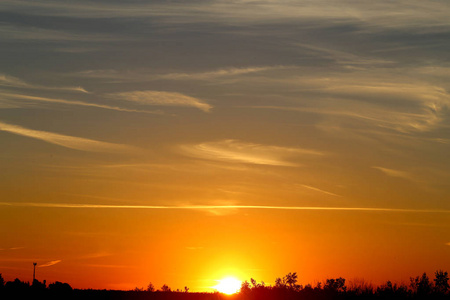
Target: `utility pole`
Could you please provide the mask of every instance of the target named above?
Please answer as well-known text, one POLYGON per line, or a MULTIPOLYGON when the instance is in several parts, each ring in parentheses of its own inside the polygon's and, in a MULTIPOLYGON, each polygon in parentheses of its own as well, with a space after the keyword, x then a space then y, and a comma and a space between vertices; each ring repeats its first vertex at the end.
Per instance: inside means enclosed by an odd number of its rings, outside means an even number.
POLYGON ((35 270, 37 263, 34 262, 33 265, 33 281, 32 285, 34 283, 35 279, 35 270))

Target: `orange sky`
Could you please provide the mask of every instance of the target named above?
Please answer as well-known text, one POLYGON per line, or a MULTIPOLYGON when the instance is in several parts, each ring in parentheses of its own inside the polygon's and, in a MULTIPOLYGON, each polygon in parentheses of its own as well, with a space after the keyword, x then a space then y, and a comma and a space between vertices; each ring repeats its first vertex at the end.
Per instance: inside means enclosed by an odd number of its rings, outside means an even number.
POLYGON ((409 277, 450 268, 450 124, 449 7, 439 1, 356 3, 352 1, 224 1, 105 1, 68 3, 57 1, 4 1, 0 4, 0 147, 0 272, 6 280, 32 281, 32 263, 37 261, 36 276, 40 280, 69 282, 74 288, 125 289, 167 284, 173 289, 189 287, 191 291, 211 291, 221 278, 231 276, 274 284, 275 278, 297 271, 300 285, 337 277, 380 284, 387 280, 408 282, 409 277))

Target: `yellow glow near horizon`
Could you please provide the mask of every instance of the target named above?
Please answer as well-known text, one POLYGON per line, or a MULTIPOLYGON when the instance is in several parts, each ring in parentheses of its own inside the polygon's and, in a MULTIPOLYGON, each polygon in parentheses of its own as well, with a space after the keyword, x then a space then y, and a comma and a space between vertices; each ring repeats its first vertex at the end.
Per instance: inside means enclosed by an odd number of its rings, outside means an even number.
POLYGON ((221 293, 228 294, 228 295, 236 293, 240 290, 241 285, 241 281, 233 277, 226 277, 228 278, 221 279, 217 285, 212 288, 214 288, 221 293))

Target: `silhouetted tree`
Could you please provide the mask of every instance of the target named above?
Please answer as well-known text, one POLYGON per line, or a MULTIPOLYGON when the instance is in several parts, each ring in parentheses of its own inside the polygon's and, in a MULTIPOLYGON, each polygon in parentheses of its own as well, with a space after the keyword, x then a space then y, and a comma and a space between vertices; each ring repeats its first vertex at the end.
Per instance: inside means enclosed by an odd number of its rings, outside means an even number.
POLYGON ((282 279, 279 277, 275 279, 275 287, 278 288, 285 288, 286 286, 282 279))
POLYGON ((72 292, 73 289, 72 288, 68 283, 64 283, 57 281, 56 282, 49 284, 49 290, 56 293, 68 293, 72 292))
POLYGON ((261 283, 257 283, 257 281, 255 279, 251 278, 250 280, 252 287, 253 290, 260 289, 264 288, 265 287, 265 283, 262 281, 261 283))
POLYGON ((324 290, 338 292, 343 292, 346 290, 345 283, 345 279, 341 277, 334 279, 327 279, 324 288, 324 290))
POLYGON ((419 283, 420 279, 418 275, 417 277, 413 278, 414 277, 410 277, 410 283, 409 287, 410 287, 412 293, 417 293, 419 283))
POLYGON ((26 291, 29 287, 29 283, 27 283, 20 281, 17 277, 14 281, 10 281, 6 282, 5 287, 6 288, 11 291, 26 291))
POLYGON ((360 296, 367 295, 365 296, 374 294, 374 288, 372 284, 371 283, 367 283, 364 279, 356 279, 348 284, 347 283, 347 287, 346 291, 351 293, 351 294, 360 296))
POLYGON ((285 276, 285 280, 287 285, 291 290, 295 290, 296 291, 302 288, 301 287, 300 285, 297 285, 297 279, 298 277, 296 272, 292 273, 290 273, 285 276))
POLYGON ((171 288, 167 285, 165 284, 161 287, 161 291, 164 292, 171 292, 171 288))
POLYGON ((314 290, 311 284, 306 284, 302 290, 305 293, 309 294, 313 293, 314 290))
POLYGON ((449 279, 448 272, 445 272, 441 270, 435 272, 435 280, 434 278, 435 286, 435 290, 438 294, 439 293, 445 294, 450 288, 449 283, 449 279))
POLYGON ((382 298, 382 299, 395 298, 399 299, 400 298, 406 298, 408 291, 407 287, 403 285, 397 285, 395 282, 394 285, 391 281, 387 281, 386 284, 379 286, 376 290, 376 294, 382 298))
POLYGON ((5 284, 5 282, 3 278, 1 272, 0 275, 0 288, 3 288, 5 284))
POLYGON ((146 290, 149 292, 154 292, 155 290, 155 289, 154 285, 150 282, 148 285, 146 290))
POLYGON ((250 283, 247 281, 243 281, 241 284, 240 293, 246 295, 248 295, 251 291, 250 283))
POLYGON ((34 291, 42 291, 46 289, 46 286, 45 281, 42 283, 36 279, 35 278, 31 286, 34 291))
POLYGON ((299 291, 302 287, 301 285, 297 285, 297 279, 298 277, 296 272, 292 273, 289 273, 285 276, 282 278, 276 278, 275 283, 275 287, 277 288, 284 289, 288 289, 294 291, 299 291))
POLYGON ((189 289, 186 285, 184 288, 184 292, 187 293, 189 292, 189 289))
POLYGON ((415 293, 419 295, 425 295, 429 294, 432 290, 432 285, 426 273, 423 273, 421 277, 418 276, 414 278, 410 278, 410 287, 413 293, 415 293))

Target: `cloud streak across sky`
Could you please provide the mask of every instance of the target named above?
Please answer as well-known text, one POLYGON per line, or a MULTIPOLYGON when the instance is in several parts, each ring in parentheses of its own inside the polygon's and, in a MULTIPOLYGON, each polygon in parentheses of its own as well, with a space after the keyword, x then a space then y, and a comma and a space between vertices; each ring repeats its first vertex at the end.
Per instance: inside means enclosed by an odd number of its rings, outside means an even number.
POLYGON ((319 188, 307 185, 301 184, 300 186, 307 189, 315 191, 321 193, 337 197, 341 197, 341 196, 331 192, 323 190, 324 189, 319 189, 319 188))
POLYGON ((91 204, 48 203, 4 202, 0 202, 0 206, 47 208, 61 208, 94 209, 157 209, 168 210, 172 209, 177 210, 205 210, 228 209, 253 209, 272 210, 323 211, 349 211, 372 212, 387 212, 410 213, 442 213, 446 214, 450 213, 450 210, 440 209, 419 209, 397 208, 360 207, 330 207, 308 206, 292 206, 248 205, 180 205, 176 206, 154 205, 113 205, 91 204))
POLYGON ((376 169, 380 170, 380 171, 389 176, 393 177, 404 178, 402 179, 412 180, 413 178, 413 177, 410 173, 403 171, 397 170, 381 167, 374 166, 373 168, 376 169))
MULTIPOLYGON (((369 126, 389 129, 403 133, 428 132, 445 127, 449 118, 448 113, 450 106, 450 95, 444 88, 419 81, 415 84, 407 83, 405 79, 395 78, 389 75, 376 74, 362 74, 330 75, 326 77, 300 76, 289 78, 280 83, 286 87, 293 86, 300 87, 308 96, 316 98, 316 102, 305 105, 305 101, 298 101, 301 106, 294 106, 292 102, 283 106, 257 106, 254 108, 261 108, 318 114, 365 124, 369 126), (392 77, 389 82, 386 77, 392 77)), ((268 83, 271 79, 263 79, 268 83)))
POLYGON ((199 158, 204 159, 245 163, 253 164, 279 166, 288 166, 293 167, 298 165, 297 163, 289 161, 290 158, 300 157, 302 156, 313 157, 322 156, 326 153, 318 151, 307 149, 284 147, 243 142, 236 140, 221 140, 223 141, 211 142, 207 142, 194 145, 185 145, 181 146, 182 152, 188 155, 199 158))
POLYGON ((10 76, 8 76, 4 74, 0 74, 0 85, 18 88, 25 88, 51 90, 60 90, 73 91, 85 93, 88 93, 84 88, 80 87, 51 87, 33 84, 28 83, 18 78, 10 76))
POLYGON ((212 106, 199 99, 176 92, 154 91, 146 90, 148 91, 136 91, 119 93, 109 95, 113 98, 138 103, 144 105, 168 106, 172 106, 191 107, 197 108, 205 112, 209 112, 211 110, 212 106))
POLYGON ((61 262, 63 260, 54 260, 43 264, 41 264, 37 267, 48 267, 52 266, 61 262))
POLYGON ((268 66, 263 67, 258 67, 236 68, 231 68, 209 71, 194 73, 172 73, 160 75, 156 77, 161 79, 178 80, 210 80, 215 78, 236 76, 257 73, 268 71, 277 70, 281 70, 289 67, 283 66, 274 66, 272 67, 268 66))
POLYGON ((5 2, 10 9, 21 9, 34 15, 73 16, 84 18, 163 17, 168 22, 180 22, 184 23, 203 22, 221 22, 226 23, 234 21, 239 21, 245 23, 256 23, 292 20, 297 18, 342 20, 349 19, 363 23, 381 26, 385 28, 425 27, 424 29, 448 25, 447 20, 449 9, 442 1, 430 1, 424 4, 421 0, 373 3, 357 3, 348 0, 338 3, 328 0, 295 2, 289 0, 273 1, 269 0, 259 1, 196 1, 188 4, 176 1, 176 5, 159 1, 151 3, 128 3, 122 4, 114 2, 106 4, 100 2, 96 3, 81 1, 77 3, 62 3, 57 1, 35 2, 6 0, 5 2), (180 11, 184 12, 181 16, 180 11))
POLYGON ((135 148, 130 146, 105 142, 97 141, 95 140, 65 135, 44 131, 35 130, 26 128, 16 125, 0 122, 0 131, 3 131, 27 137, 44 141, 53 144, 68 148, 84 151, 99 152, 122 153, 128 153, 138 150, 135 148))
POLYGON ((21 105, 16 101, 27 101, 47 103, 60 104, 75 106, 80 106, 96 108, 111 110, 127 112, 133 112, 153 114, 161 114, 161 112, 128 108, 118 106, 114 106, 102 104, 85 102, 81 101, 74 100, 58 99, 46 97, 32 96, 28 95, 20 94, 5 93, 0 91, 0 95, 3 99, 14 100, 16 104, 21 105))

